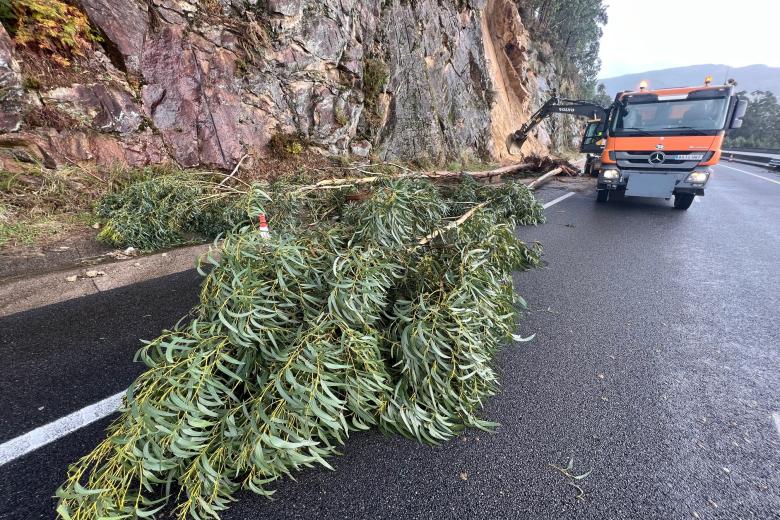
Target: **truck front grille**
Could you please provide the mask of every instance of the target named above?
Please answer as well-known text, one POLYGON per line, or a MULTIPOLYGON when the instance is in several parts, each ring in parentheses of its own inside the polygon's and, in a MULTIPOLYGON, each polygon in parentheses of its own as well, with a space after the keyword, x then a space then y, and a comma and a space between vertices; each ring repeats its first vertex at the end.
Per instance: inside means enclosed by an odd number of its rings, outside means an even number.
POLYGON ((678 151, 668 151, 664 150, 665 160, 661 163, 654 163, 650 162, 650 158, 656 151, 619 151, 615 152, 615 158, 619 168, 627 169, 652 171, 657 170, 691 170, 696 167, 699 163, 711 157, 712 152, 678 151), (693 154, 702 155, 703 159, 693 160, 675 159, 674 157, 681 155, 695 155, 693 154))

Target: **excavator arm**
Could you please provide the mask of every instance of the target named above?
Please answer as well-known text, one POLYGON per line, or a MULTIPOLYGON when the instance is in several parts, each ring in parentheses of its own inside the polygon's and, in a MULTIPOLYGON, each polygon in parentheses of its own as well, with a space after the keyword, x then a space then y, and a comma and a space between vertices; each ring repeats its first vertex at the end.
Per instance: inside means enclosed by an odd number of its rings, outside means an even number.
POLYGON ((607 115, 610 109, 591 102, 585 101, 562 99, 558 97, 557 92, 553 90, 551 98, 535 113, 531 117, 525 124, 512 135, 512 140, 518 147, 522 147, 532 130, 536 127, 546 118, 555 113, 560 113, 586 117, 602 121, 606 121, 607 115))

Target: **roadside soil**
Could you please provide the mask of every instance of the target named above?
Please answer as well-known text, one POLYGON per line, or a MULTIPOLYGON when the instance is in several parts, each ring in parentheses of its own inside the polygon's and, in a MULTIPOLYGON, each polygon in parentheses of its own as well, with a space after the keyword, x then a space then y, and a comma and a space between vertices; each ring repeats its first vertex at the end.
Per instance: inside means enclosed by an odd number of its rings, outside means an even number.
POLYGON ((0 250, 0 284, 17 279, 69 269, 83 267, 85 268, 122 259, 122 251, 114 248, 96 240, 97 230, 91 228, 83 229, 64 230, 51 237, 43 238, 30 245, 22 245, 6 246, 0 250))
POLYGON ((594 189, 596 185, 596 178, 590 177, 570 177, 560 176, 548 181, 545 185, 545 189, 558 189, 579 192, 583 192, 594 189))

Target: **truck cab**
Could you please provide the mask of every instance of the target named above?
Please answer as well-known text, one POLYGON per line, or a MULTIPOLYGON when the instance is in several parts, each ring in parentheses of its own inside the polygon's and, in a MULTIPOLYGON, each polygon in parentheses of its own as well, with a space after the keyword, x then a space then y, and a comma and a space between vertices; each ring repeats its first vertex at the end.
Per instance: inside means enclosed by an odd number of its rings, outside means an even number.
POLYGON ((620 191, 629 197, 657 197, 669 199, 673 196, 675 208, 688 209, 696 196, 702 196, 712 174, 712 166, 719 162, 723 140, 727 130, 740 127, 748 103, 736 97, 733 85, 713 86, 706 86, 652 90, 643 87, 638 91, 625 92, 618 94, 607 118, 606 133, 606 145, 601 153, 597 187, 597 200, 605 203, 613 192, 620 191))

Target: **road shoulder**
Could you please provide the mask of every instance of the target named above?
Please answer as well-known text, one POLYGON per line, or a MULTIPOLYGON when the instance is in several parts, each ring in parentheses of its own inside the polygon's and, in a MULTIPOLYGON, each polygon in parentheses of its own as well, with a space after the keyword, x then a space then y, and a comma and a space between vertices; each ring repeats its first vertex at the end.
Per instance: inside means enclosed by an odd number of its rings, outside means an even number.
POLYGON ((90 295, 109 290, 186 271, 195 267, 198 258, 209 250, 210 244, 181 248, 153 255, 140 257, 94 267, 71 269, 19 280, 13 280, 0 285, 0 317, 7 316, 36 308, 90 295))

